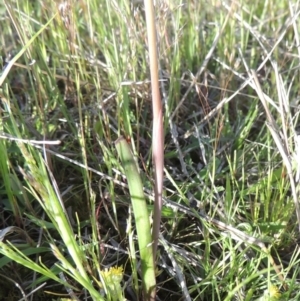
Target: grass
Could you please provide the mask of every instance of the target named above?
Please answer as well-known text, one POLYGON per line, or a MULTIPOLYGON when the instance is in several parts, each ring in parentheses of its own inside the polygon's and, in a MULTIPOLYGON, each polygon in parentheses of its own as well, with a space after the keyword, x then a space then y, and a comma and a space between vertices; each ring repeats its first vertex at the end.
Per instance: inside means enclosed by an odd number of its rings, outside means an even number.
MULTIPOLYGON (((0 300, 145 300, 145 274, 139 222, 136 218, 132 183, 114 142, 121 136, 125 137, 137 164, 147 204, 143 209, 152 224, 153 215, 152 116, 149 59, 145 13, 141 1, 78 1, 70 2, 5 0, 0 6, 1 56, 0 181, 1 223, 0 242, 0 300)), ((160 0, 155 6, 159 62, 160 89, 164 110, 164 142, 165 158, 162 218, 156 260, 156 300, 299 300, 299 188, 299 143, 298 139, 299 75, 299 7, 289 2, 235 1, 229 4, 218 1, 172 1, 160 0)))

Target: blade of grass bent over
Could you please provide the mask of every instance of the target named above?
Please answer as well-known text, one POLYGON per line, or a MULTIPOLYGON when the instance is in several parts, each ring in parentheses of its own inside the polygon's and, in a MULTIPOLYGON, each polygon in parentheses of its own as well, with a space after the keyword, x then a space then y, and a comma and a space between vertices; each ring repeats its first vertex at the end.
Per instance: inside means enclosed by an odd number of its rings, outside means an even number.
POLYGON ((150 300, 150 296, 152 296, 155 291, 156 282, 155 275, 154 259, 153 254, 152 241, 150 224, 147 206, 143 190, 143 185, 131 150, 124 137, 120 137, 115 141, 115 145, 127 178, 133 209, 135 219, 138 238, 138 242, 140 253, 142 272, 142 280, 145 296, 145 300, 150 300))
POLYGON ((34 41, 48 26, 53 20, 56 16, 58 14, 55 14, 39 31, 35 34, 13 58, 9 62, 0 76, 0 87, 1 87, 9 72, 13 66, 16 61, 20 58, 34 41))

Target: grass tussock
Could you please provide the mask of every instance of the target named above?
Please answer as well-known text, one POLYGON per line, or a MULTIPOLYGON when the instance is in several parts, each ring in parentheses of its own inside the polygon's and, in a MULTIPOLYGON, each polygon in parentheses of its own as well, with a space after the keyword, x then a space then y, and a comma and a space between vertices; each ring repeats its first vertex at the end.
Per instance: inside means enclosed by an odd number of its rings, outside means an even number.
MULTIPOLYGON (((152 114, 148 43, 143 1, 54 1, 4 0, 0 7, 0 99, 0 229, 0 300, 143 300, 144 263, 140 259, 140 227, 132 208, 133 191, 140 188, 131 184, 114 142, 121 136, 125 137, 137 164, 146 200, 150 224, 153 216, 152 114)), ((176 1, 158 0, 155 6, 159 67, 160 90, 164 111, 165 161, 162 218, 155 266, 156 300, 299 300, 299 250, 298 243, 300 222, 299 199, 299 57, 299 8, 296 3, 280 1, 176 1)))

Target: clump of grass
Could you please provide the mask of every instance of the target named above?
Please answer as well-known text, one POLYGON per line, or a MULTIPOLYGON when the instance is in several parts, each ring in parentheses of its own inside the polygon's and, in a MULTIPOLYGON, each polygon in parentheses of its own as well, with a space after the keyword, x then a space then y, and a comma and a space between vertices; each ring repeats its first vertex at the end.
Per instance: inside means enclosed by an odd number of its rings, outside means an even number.
MULTIPOLYGON (((0 281, 11 285, 1 286, 0 300, 15 300, 35 298, 85 300, 143 300, 142 251, 138 248, 137 223, 132 216, 129 188, 114 142, 121 134, 126 138, 136 161, 148 205, 144 211, 151 222, 153 212, 152 117, 148 43, 143 4, 130 1, 84 1, 57 3, 50 1, 20 1, 6 0, 0 6, 1 53, 0 168, 1 188, 0 281), (117 295, 110 276, 118 278, 117 295)), ((229 5, 214 1, 208 6, 201 1, 190 3, 157 1, 155 8, 158 49, 160 86, 164 110, 163 114, 165 158, 162 217, 156 260, 156 298, 172 300, 299 300, 299 226, 298 201, 299 162, 298 137, 298 51, 299 37, 297 19, 300 10, 291 3, 237 1, 229 5)))

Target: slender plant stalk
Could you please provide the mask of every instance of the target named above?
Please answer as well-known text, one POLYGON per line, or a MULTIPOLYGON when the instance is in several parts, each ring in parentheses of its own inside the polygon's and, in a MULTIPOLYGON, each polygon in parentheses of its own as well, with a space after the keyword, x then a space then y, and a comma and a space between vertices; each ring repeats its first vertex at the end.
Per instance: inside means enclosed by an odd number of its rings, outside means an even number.
POLYGON ((162 202, 163 182, 164 156, 164 143, 163 120, 162 121, 163 116, 161 100, 159 87, 157 47, 153 1, 151 0, 144 0, 145 6, 147 29, 148 43, 150 64, 151 82, 152 96, 153 118, 152 145, 155 183, 155 198, 153 224, 153 249, 154 257, 155 259, 157 247, 160 228, 162 202))
POLYGON ((145 297, 145 300, 155 300, 156 291, 155 290, 156 285, 155 272, 154 259, 152 245, 152 241, 149 217, 146 200, 144 195, 143 186, 131 149, 124 138, 122 136, 116 140, 115 145, 127 178, 133 209, 136 225, 141 262, 142 274, 142 280, 145 297))

